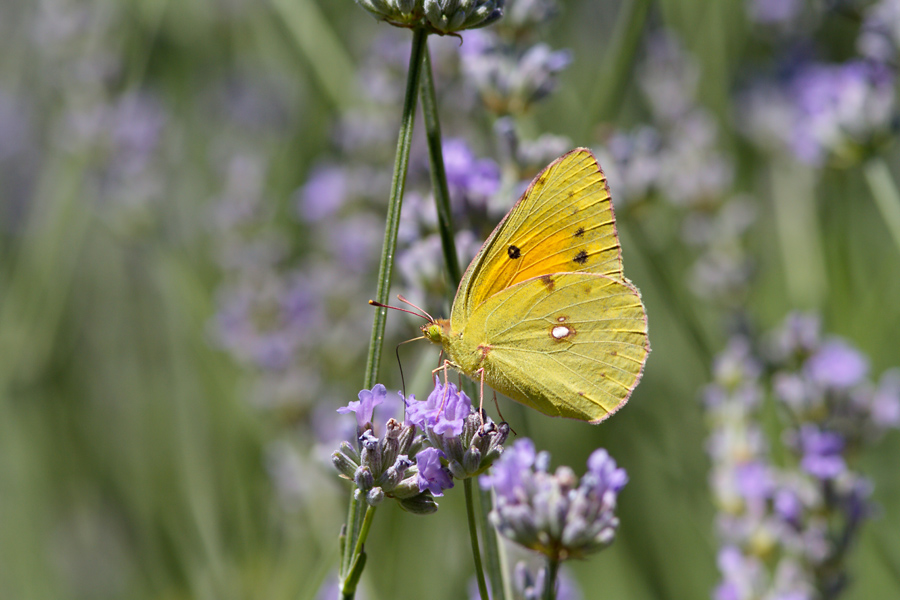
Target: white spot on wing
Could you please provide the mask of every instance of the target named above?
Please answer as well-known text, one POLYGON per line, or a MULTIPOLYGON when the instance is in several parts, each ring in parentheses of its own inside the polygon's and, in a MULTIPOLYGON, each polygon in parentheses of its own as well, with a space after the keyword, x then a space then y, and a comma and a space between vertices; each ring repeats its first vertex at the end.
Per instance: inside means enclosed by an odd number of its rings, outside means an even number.
POLYGON ((551 331, 551 335, 556 339, 561 339, 565 337, 571 333, 569 327, 563 326, 555 326, 551 331))

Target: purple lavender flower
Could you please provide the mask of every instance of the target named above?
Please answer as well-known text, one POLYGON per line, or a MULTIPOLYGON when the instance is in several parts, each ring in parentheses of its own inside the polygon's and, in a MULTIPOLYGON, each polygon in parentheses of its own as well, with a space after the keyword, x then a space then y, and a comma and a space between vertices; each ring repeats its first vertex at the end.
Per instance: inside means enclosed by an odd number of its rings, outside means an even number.
POLYGON ((548 472, 549 455, 545 452, 535 454, 533 444, 526 440, 518 440, 495 464, 491 474, 481 477, 480 484, 483 488, 493 486, 496 496, 496 505, 490 516, 491 521, 502 535, 525 547, 541 552, 557 560, 572 557, 581 557, 600 550, 612 543, 619 522, 614 513, 618 494, 627 481, 627 476, 603 450, 594 451, 589 460, 589 470, 580 481, 569 467, 559 467, 553 475, 548 472))
POLYGON ((803 7, 803 3, 799 0, 747 0, 747 8, 751 19, 763 25, 782 24, 790 24, 800 13, 803 7))
POLYGON ((867 360, 859 351, 840 339, 833 339, 824 343, 806 362, 804 368, 806 376, 813 382, 822 386, 839 390, 849 388, 861 383, 868 373, 869 365, 867 360))
POLYGON ((565 50, 554 51, 547 44, 537 44, 518 52, 515 47, 504 44, 497 38, 487 34, 479 39, 467 50, 463 48, 462 67, 466 76, 480 93, 485 104, 495 115, 519 114, 528 110, 531 105, 546 97, 555 89, 559 75, 572 61, 571 51, 565 50))
POLYGON ((425 448, 417 453, 416 458, 418 469, 418 476, 417 483, 420 491, 430 491, 432 495, 438 497, 443 495, 443 490, 451 488, 454 486, 450 472, 442 465, 441 458, 445 456, 441 451, 435 448, 425 448))
POLYGON ((333 216, 339 212, 346 201, 349 193, 348 179, 350 175, 339 166, 328 164, 319 164, 313 168, 299 193, 298 210, 303 219, 310 223, 316 223, 333 216))
POLYGON ((884 373, 880 381, 877 389, 872 396, 870 407, 871 418, 876 427, 880 429, 895 428, 900 428, 900 369, 895 368, 884 373))
POLYGON ((824 480, 836 478, 846 470, 846 464, 842 455, 844 444, 843 438, 835 432, 823 431, 812 425, 805 425, 800 429, 798 442, 802 453, 801 467, 816 478, 824 480))
MULTIPOLYGON (((399 501, 401 507, 411 512, 423 514, 434 512, 437 508, 430 493, 419 489, 419 468, 416 463, 423 441, 415 436, 416 426, 411 424, 403 424, 392 418, 387 420, 382 437, 375 436, 372 424, 374 407, 383 403, 386 398, 386 388, 381 384, 377 384, 370 390, 360 390, 358 401, 353 401, 337 411, 343 414, 355 412, 357 420, 357 434, 356 445, 344 440, 331 456, 333 465, 343 478, 352 481, 356 487, 355 493, 372 506, 379 505, 386 498, 393 498, 399 501)), ((433 469, 432 458, 426 453, 423 463, 433 469)), ((433 470, 426 475, 432 479, 437 478, 433 470)))
POLYGON ((423 429, 426 437, 432 447, 441 451, 451 474, 459 480, 480 475, 500 456, 510 428, 504 423, 497 425, 489 418, 475 411, 468 396, 451 383, 443 387, 436 378, 434 389, 425 402, 418 402, 411 396, 407 406, 409 420, 423 429))
POLYGON ((443 142, 443 152, 447 179, 454 205, 458 206, 464 203, 480 207, 484 206, 487 200, 499 190, 500 184, 500 171, 498 166, 492 159, 477 159, 466 142, 460 139, 451 138, 443 142))
POLYGON ((900 3, 896 0, 880 0, 867 8, 857 41, 857 48, 861 55, 874 60, 889 64, 896 62, 898 47, 900 47, 900 3))
POLYGON ((429 395, 427 400, 423 402, 408 402, 407 407, 409 421, 425 430, 432 430, 438 435, 459 436, 462 432, 464 421, 472 409, 471 401, 465 393, 458 389, 453 383, 449 383, 445 386, 436 380, 434 389, 429 395))
POLYGON ((387 396, 387 391, 384 385, 380 384, 376 384, 371 390, 361 390, 358 395, 359 401, 352 401, 345 407, 338 408, 337 412, 341 414, 355 413, 358 427, 364 430, 367 426, 371 426, 375 406, 382 404, 387 396))
POLYGON ((842 156, 853 151, 853 146, 863 146, 871 143, 888 130, 894 111, 893 75, 885 66, 863 61, 852 61, 840 65, 812 64, 799 72, 792 82, 792 94, 796 109, 796 125, 792 134, 792 149, 799 159, 814 165, 820 164, 831 154, 842 156))

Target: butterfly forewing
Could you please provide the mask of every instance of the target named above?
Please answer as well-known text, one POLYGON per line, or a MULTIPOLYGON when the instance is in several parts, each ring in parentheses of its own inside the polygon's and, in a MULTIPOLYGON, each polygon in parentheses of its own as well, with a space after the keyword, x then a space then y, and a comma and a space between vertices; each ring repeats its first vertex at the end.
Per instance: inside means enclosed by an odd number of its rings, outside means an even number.
POLYGON ((584 273, 560 273, 534 278, 517 284, 494 295, 483 303, 472 317, 462 333, 467 340, 483 345, 486 380, 492 387, 516 400, 547 414, 595 422, 603 420, 624 404, 639 380, 649 351, 646 316, 639 293, 629 282, 602 275, 584 273))
POLYGON ((581 148, 573 151, 556 160, 537 176, 523 196, 492 234, 468 269, 460 285, 451 317, 454 328, 465 322, 480 304, 497 293, 518 283, 545 274, 564 272, 581 272, 602 274, 623 281, 621 255, 607 182, 594 156, 589 150, 581 148))

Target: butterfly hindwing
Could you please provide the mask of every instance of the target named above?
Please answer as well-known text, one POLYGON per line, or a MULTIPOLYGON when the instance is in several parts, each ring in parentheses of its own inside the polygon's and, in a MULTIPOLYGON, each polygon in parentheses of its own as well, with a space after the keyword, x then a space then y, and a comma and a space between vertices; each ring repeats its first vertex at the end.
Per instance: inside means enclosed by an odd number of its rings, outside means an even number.
POLYGON ((567 272, 582 272, 602 274, 623 281, 621 255, 606 178, 592 153, 581 147, 556 160, 537 176, 518 202, 491 235, 466 272, 460 285, 451 318, 455 328, 462 325, 482 302, 504 289, 531 278, 550 273, 567 272))
POLYGON ((596 422, 603 420, 623 405, 640 379, 649 348, 646 316, 639 292, 628 281, 591 273, 558 273, 533 278, 516 284, 490 297, 473 314, 461 336, 474 343, 484 355, 483 365, 487 383, 499 391, 546 414, 596 422))

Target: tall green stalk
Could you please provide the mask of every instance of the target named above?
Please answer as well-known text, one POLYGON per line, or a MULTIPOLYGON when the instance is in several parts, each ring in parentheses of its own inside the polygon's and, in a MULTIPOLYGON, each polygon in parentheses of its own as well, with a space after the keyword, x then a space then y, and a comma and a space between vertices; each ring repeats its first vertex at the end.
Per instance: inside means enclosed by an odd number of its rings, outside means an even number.
MULTIPOLYGON (((408 170, 412 132, 414 123, 422 58, 426 48, 427 32, 418 28, 413 34, 413 40, 409 62, 408 74, 387 214, 384 240, 379 269, 376 296, 376 302, 387 304, 396 247, 402 200, 408 170)), ((366 556, 364 546, 375 512, 374 507, 368 505, 361 523, 358 517, 364 500, 354 492, 351 497, 347 526, 341 536, 341 593, 343 600, 352 600, 365 565, 366 556)), ((377 307, 375 313, 366 367, 364 388, 372 388, 377 381, 386 320, 386 308, 377 307)))
MULTIPOLYGON (((408 168, 412 133, 414 123, 422 57, 426 50, 427 32, 418 28, 413 35, 413 42, 410 56, 407 82, 387 213, 383 248, 379 267, 377 288, 375 300, 382 304, 387 304, 390 286, 400 218, 400 212, 408 168)), ((382 307, 376 308, 368 354, 364 384, 364 388, 370 389, 376 382, 378 373, 386 320, 386 309, 382 307)))
POLYGON ((883 157, 875 157, 864 164, 864 175, 878 209, 897 249, 900 250, 900 192, 883 157))
POLYGON ((442 151, 442 139, 429 51, 425 48, 422 78, 422 95, 423 111, 428 145, 432 186, 435 197, 438 219, 438 224, 447 271, 454 290, 461 278, 461 272, 455 245, 448 186, 442 151))

